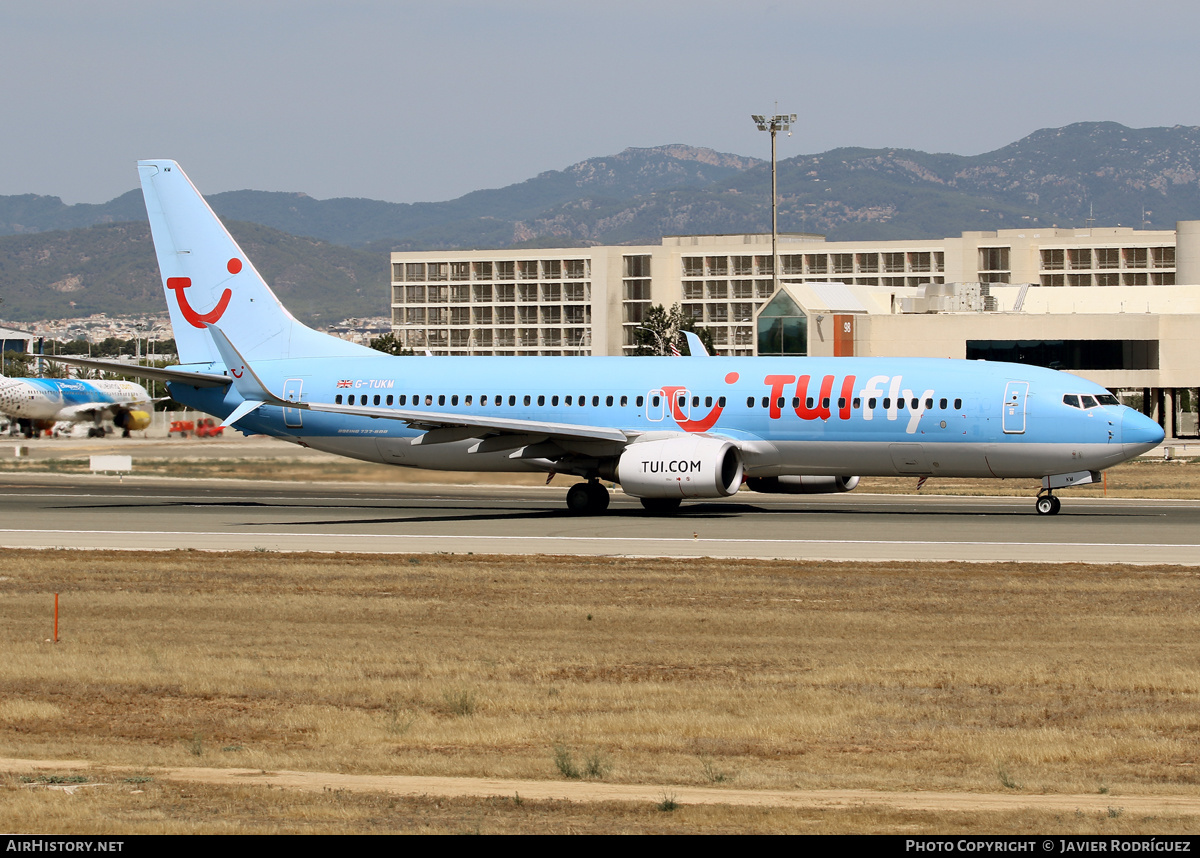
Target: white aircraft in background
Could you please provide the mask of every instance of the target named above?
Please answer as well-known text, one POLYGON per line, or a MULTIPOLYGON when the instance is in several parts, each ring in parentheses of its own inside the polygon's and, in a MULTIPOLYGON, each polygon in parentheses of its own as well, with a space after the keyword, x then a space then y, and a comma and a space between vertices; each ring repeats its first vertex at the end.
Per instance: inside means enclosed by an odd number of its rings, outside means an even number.
MULTIPOLYGON (((1163 440, 1163 428, 1098 385, 1071 374, 1034 366, 948 359, 787 357, 674 359, 618 357, 394 357, 312 330, 286 310, 177 164, 159 159, 138 166, 181 365, 163 369, 124 366, 122 372, 166 381, 174 400, 225 419, 224 425, 367 461, 427 469, 561 473, 582 478, 566 495, 569 510, 590 515, 606 510, 610 495, 600 480, 618 482, 651 513, 674 512, 683 499, 723 498, 748 488, 769 493, 837 492, 852 489, 860 476, 932 476, 1042 479, 1035 510, 1045 516, 1060 511, 1055 489, 1096 481, 1101 470, 1150 450, 1163 440)), ((57 357, 58 362, 110 369, 108 361, 57 357)))
POLYGON ((143 386, 129 381, 32 378, 11 378, 0 376, 0 412, 17 422, 26 438, 52 428, 56 422, 90 422, 89 437, 104 436, 103 421, 109 420, 128 437, 130 431, 144 429, 150 425, 153 400, 143 386))

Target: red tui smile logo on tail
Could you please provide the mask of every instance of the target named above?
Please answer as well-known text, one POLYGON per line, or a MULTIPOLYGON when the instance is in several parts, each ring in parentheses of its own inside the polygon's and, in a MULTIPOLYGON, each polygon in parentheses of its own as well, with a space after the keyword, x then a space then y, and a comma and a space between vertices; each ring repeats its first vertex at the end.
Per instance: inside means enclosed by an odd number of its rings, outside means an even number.
MULTIPOLYGON (((191 306, 184 291, 192 285, 191 277, 169 277, 166 284, 168 289, 174 291, 177 303, 183 316, 193 327, 203 328, 205 324, 215 324, 223 315, 232 297, 232 291, 226 287, 214 308, 206 313, 199 313, 191 306)), ((227 265, 227 269, 232 275, 240 272, 242 265, 240 259, 232 258, 227 265)))

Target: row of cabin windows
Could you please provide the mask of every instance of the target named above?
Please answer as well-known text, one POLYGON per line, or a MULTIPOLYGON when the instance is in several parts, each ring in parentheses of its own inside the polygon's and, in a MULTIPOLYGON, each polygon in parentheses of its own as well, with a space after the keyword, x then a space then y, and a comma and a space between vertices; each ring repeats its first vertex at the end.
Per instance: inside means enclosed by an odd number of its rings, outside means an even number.
MULTIPOLYGON (((372 396, 349 394, 344 404, 406 406, 409 398, 406 394, 382 396, 378 394, 372 396)), ((627 407, 630 399, 626 394, 619 397, 608 395, 602 398, 605 406, 611 407, 619 403, 619 407, 627 407)), ((506 397, 502 395, 481 395, 478 401, 481 406, 493 405, 502 406, 506 397)), ((588 396, 565 395, 560 399, 565 406, 575 405, 582 407, 587 405, 588 396)), ((436 395, 436 405, 441 406, 449 405, 457 407, 460 403, 460 395, 436 395)), ((549 396, 540 395, 536 397, 537 406, 544 407, 549 397, 550 407, 559 407, 560 395, 549 396)), ((474 398, 471 394, 461 397, 462 405, 473 406, 474 398)), ((434 406, 435 396, 427 393, 424 397, 424 406, 434 406)), ((524 406, 532 406, 534 397, 525 394, 521 399, 524 406)), ((415 393, 412 397, 412 406, 422 405, 422 396, 415 393)), ((601 397, 593 394, 590 405, 598 408, 601 404, 601 397)), ((507 405, 515 407, 519 398, 515 395, 508 395, 507 405)), ((640 408, 645 404, 645 396, 636 396, 635 405, 640 408)), ((651 396, 652 406, 658 406, 661 401, 661 396, 651 396)), ((713 397, 703 397, 706 407, 712 407, 713 397)), ((343 404, 343 396, 337 393, 334 404, 343 404)), ((697 396, 693 398, 693 407, 698 407, 701 397, 697 396)), ((682 407, 686 406, 686 397, 681 397, 678 404, 682 407)), ((723 408, 726 401, 724 397, 719 397, 718 402, 723 408)))
MULTIPOLYGON (((920 399, 915 397, 910 400, 899 398, 895 400, 896 409, 903 410, 906 406, 906 400, 912 410, 917 410, 920 406, 920 399)), ((874 410, 880 402, 876 397, 868 398, 868 410, 874 410)), ((934 410, 934 399, 926 398, 924 402, 924 410, 934 410)), ((948 401, 945 397, 938 400, 938 408, 945 411, 948 407, 948 401)), ((776 404, 777 409, 782 409, 786 407, 786 397, 778 397, 776 404)), ((889 409, 893 406, 890 396, 882 399, 883 409, 889 409)), ((861 398, 855 397, 852 401, 852 409, 861 409, 861 398)), ((813 397, 808 397, 805 401, 805 408, 813 409, 815 401, 813 397)), ((799 397, 792 397, 791 402, 791 408, 799 408, 801 401, 799 397)), ((766 408, 770 407, 770 397, 761 397, 761 407, 766 408)), ((827 397, 821 400, 821 407, 826 409, 830 408, 831 399, 827 397)), ((837 400, 837 408, 842 409, 846 407, 846 400, 843 396, 837 400)), ((953 404, 954 410, 961 410, 962 404, 962 399, 955 399, 953 404)), ((755 397, 747 397, 747 407, 753 408, 755 404, 755 397)))
MULTIPOLYGON (((408 395, 361 395, 349 394, 344 404, 403 406, 408 405, 408 395)), ((561 398, 563 405, 585 407, 589 398, 585 395, 575 396, 567 395, 561 398)), ((491 405, 504 406, 504 395, 480 395, 479 406, 491 405)), ((619 402, 619 407, 628 407, 630 397, 606 395, 603 404, 610 408, 619 402)), ((436 405, 443 406, 447 405, 447 394, 436 395, 436 405)), ((424 406, 434 406, 435 396, 427 393, 424 397, 424 406)), ((916 410, 920 407, 920 398, 913 398, 907 401, 911 409, 916 410)), ((460 404, 460 395, 449 395, 449 404, 456 407, 460 404)), ((473 406, 473 395, 461 396, 462 405, 473 406)), ((544 407, 547 403, 547 396, 539 394, 536 398, 537 406, 544 407)), ((549 397, 551 407, 559 407, 561 397, 554 395, 549 397)), ((520 398, 524 406, 531 406, 534 400, 530 394, 520 398)), ((658 407, 661 403, 660 395, 651 395, 651 407, 658 407)), ((702 397, 692 396, 691 408, 700 408, 702 397)), ((938 400, 938 409, 947 410, 949 402, 945 397, 938 400)), ((687 407, 687 397, 681 395, 676 402, 681 409, 687 407)), ((599 407, 601 403, 600 395, 592 395, 591 402, 592 407, 599 407)), ((636 396, 635 406, 641 409, 645 404, 645 396, 636 396)), ((875 397, 868 399, 868 408, 874 410, 880 401, 875 397)), ((413 394, 412 406, 422 405, 422 395, 413 394)), ((515 395, 508 395, 508 406, 515 407, 519 398, 515 395)), ((704 407, 711 408, 714 402, 713 396, 704 396, 704 407)), ((934 410, 934 399, 926 398, 924 410, 934 410)), ((895 407, 901 410, 906 407, 906 399, 898 398, 895 407)), ((861 409, 861 398, 855 397, 852 402, 853 409, 861 409)), ((884 409, 892 408, 892 401, 890 397, 882 399, 884 409)), ((761 397, 762 408, 770 408, 770 397, 761 397)), ((962 410, 962 399, 954 399, 953 410, 962 410)), ((781 409, 786 407, 786 399, 779 396, 776 407, 781 409)), ((838 398, 837 405, 838 409, 846 408, 846 398, 838 398)), ((726 404, 726 396, 716 398, 717 405, 723 408, 726 404)), ((747 397, 747 408, 755 407, 755 396, 747 397)), ((791 407, 798 408, 801 401, 799 397, 792 397, 791 407)), ((823 397, 821 404, 823 408, 829 409, 831 400, 823 397)), ((814 408, 814 397, 807 397, 806 408, 814 408)), ((343 404, 343 394, 336 394, 335 404, 343 404)))

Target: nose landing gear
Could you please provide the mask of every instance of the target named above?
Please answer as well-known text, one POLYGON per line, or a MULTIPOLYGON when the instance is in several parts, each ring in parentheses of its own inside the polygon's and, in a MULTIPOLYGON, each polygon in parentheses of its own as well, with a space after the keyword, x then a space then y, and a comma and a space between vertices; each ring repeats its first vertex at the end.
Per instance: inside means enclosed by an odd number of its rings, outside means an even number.
POLYGON ((1100 481, 1101 477, 1100 473, 1096 471, 1079 471, 1070 473, 1050 475, 1043 477, 1042 485, 1035 502, 1036 511, 1040 515, 1057 515, 1061 508, 1061 501, 1051 493, 1056 489, 1093 483, 1100 481))
POLYGON ((1061 502, 1059 498, 1047 492, 1039 495, 1036 500, 1036 510, 1039 515, 1057 515, 1061 508, 1061 502))

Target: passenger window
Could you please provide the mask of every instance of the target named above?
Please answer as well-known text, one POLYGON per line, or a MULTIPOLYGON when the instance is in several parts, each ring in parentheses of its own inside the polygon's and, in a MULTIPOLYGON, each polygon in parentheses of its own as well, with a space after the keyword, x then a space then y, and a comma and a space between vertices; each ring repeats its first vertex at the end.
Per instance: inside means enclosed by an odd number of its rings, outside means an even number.
POLYGON ((551 405, 556 408, 559 404, 559 396, 555 395, 551 397, 551 405))
POLYGON ((726 404, 726 398, 723 396, 718 398, 718 405, 723 408, 726 404))
POLYGON ((566 406, 571 406, 573 403, 573 397, 570 395, 566 395, 564 401, 566 406))
POLYGON ((882 402, 884 409, 891 409, 891 402, 890 397, 885 397, 882 402))
POLYGON ((641 408, 644 404, 644 396, 637 396, 635 401, 638 408, 641 408))
POLYGON ((878 402, 877 398, 870 398, 868 401, 868 408, 873 411, 877 406, 877 402, 878 402))
POLYGON ((438 406, 444 406, 446 398, 444 394, 438 396, 438 406))
POLYGON ((822 408, 827 409, 829 408, 830 402, 829 398, 822 398, 822 408))
POLYGON ((651 397, 651 406, 657 408, 660 404, 660 398, 657 394, 651 397))
POLYGON ((586 406, 587 400, 586 396, 581 395, 577 397, 577 403, 578 407, 582 407, 586 406))
POLYGON ((747 397, 747 407, 752 408, 754 405, 754 398, 752 397, 747 397))
POLYGON ((386 398, 386 405, 388 406, 392 406, 393 404, 393 395, 389 394, 386 398))
POLYGON ((348 404, 350 405, 354 405, 356 400, 356 399, 355 395, 349 395, 348 400, 348 404))
POLYGON ((763 398, 762 396, 762 407, 766 408, 769 407, 769 398, 764 396, 763 398))
POLYGON ((473 397, 472 395, 466 395, 464 398, 464 406, 472 406, 473 397))
POLYGON ((799 408, 800 404, 800 400, 799 397, 792 397, 792 408, 799 408))
POLYGON ((377 406, 380 405, 380 395, 374 395, 373 400, 373 404, 377 406))
POLYGON ((599 407, 599 396, 595 394, 592 398, 592 403, 593 407, 599 407))
POLYGON ((910 407, 914 410, 919 410, 919 399, 915 398, 911 399, 910 407))
POLYGON ((545 395, 539 395, 537 401, 538 407, 543 407, 545 404, 545 395))
POLYGON ((902 398, 898 398, 896 401, 896 406, 897 410, 903 410, 905 407, 905 400, 902 398))
POLYGON ((515 406, 516 402, 516 395, 510 395, 508 403, 510 407, 515 406))
POLYGON ((453 395, 451 399, 451 405, 456 406, 458 405, 459 399, 458 395, 453 395))
POLYGON ((343 403, 343 395, 339 394, 335 396, 335 404, 339 404, 339 405, 343 403))
POLYGON ((531 396, 526 394, 523 398, 523 405, 527 407, 531 405, 531 396))
POLYGON ((785 406, 785 397, 779 397, 776 404, 778 409, 783 409, 785 406))
POLYGON ((611 407, 613 404, 614 400, 612 395, 608 395, 606 398, 606 406, 611 407))
POLYGON ((954 410, 962 410, 962 401, 959 397, 954 400, 954 410))
POLYGON ((699 404, 700 400, 698 396, 694 396, 693 398, 692 407, 697 408, 699 407, 699 404))
POLYGON ((812 397, 806 397, 806 407, 811 410, 813 407, 814 401, 812 397))
POLYGON ((626 407, 628 403, 628 399, 627 395, 622 395, 620 398, 620 407, 626 407))
POLYGON ((680 396, 677 399, 677 403, 678 407, 682 409, 682 408, 686 407, 686 397, 680 396))
POLYGON ((947 399, 941 398, 939 401, 940 410, 945 410, 947 407, 947 399))
POLYGON ((705 399, 705 407, 709 409, 712 405, 712 397, 708 395, 705 399))
POLYGON ((407 395, 401 394, 398 400, 399 405, 403 406, 407 404, 407 395))
POLYGON ((933 410, 933 398, 927 398, 925 402, 925 410, 933 410))

